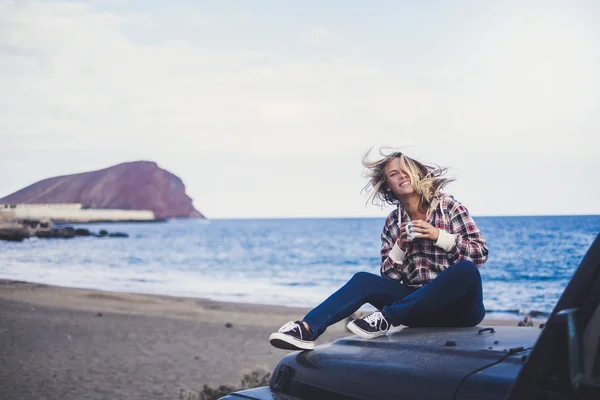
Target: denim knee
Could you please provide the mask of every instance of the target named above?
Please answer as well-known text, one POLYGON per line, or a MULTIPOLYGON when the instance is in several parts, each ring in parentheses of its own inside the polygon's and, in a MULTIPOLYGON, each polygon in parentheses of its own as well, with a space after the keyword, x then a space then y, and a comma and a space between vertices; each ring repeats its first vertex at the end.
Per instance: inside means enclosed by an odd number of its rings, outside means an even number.
POLYGON ((468 260, 460 260, 460 261, 452 265, 450 268, 456 273, 458 272, 466 275, 470 275, 473 274, 477 276, 480 276, 479 270, 478 268, 472 261, 468 260))
POLYGON ((362 282, 373 279, 373 277, 378 277, 378 276, 368 272, 361 271, 356 273, 355 273, 351 279, 353 281, 357 281, 362 282))

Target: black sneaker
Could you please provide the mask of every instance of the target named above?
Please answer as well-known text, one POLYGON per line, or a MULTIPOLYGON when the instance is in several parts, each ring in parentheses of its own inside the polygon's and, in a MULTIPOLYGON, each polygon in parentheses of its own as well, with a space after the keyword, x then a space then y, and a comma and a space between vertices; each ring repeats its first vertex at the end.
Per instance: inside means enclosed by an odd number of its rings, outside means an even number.
POLYGON ((363 318, 354 320, 347 324, 348 329, 357 335, 367 339, 370 339, 385 335, 391 326, 380 311, 376 311, 363 318))
POLYGON ((299 321, 295 322, 291 321, 281 327, 278 332, 271 334, 269 340, 271 345, 278 348, 290 350, 311 350, 315 347, 312 333, 306 329, 303 323, 299 321))

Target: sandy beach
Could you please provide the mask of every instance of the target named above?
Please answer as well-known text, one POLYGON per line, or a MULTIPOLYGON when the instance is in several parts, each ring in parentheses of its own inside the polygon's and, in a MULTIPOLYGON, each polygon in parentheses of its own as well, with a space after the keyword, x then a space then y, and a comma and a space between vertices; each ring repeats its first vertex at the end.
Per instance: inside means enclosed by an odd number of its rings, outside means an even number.
MULTIPOLYGON (((181 390, 201 391, 204 384, 216 387, 222 384, 237 385, 244 374, 259 368, 271 371, 279 359, 289 352, 270 347, 267 339, 270 333, 287 321, 301 318, 308 309, 265 305, 219 302, 203 299, 109 292, 58 287, 31 283, 0 280, 0 399, 179 399, 181 390)), ((316 343, 323 344, 348 335, 343 321, 331 327, 316 343)), ((512 325, 517 321, 485 319, 485 324, 512 325)))

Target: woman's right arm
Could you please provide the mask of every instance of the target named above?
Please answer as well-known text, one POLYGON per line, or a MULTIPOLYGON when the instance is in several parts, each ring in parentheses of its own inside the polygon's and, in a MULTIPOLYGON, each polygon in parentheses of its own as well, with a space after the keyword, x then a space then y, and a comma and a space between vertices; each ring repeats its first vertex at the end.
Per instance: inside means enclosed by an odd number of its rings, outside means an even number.
POLYGON ((401 279, 400 271, 405 254, 405 252, 401 250, 397 242, 401 235, 397 223, 397 214, 392 213, 387 217, 381 236, 381 252, 380 250, 381 259, 380 272, 382 276, 397 280, 401 279))

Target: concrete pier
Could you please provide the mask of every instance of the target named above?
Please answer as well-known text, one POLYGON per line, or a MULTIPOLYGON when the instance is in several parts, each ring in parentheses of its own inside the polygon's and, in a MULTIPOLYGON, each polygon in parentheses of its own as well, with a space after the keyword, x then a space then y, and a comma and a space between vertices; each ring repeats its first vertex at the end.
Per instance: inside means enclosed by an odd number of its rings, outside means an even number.
POLYGON ((154 212, 149 210, 131 210, 109 209, 84 209, 81 204, 73 203, 67 203, 65 204, 0 204, 0 219, 37 220, 50 220, 54 222, 79 223, 98 222, 118 222, 141 221, 152 221, 156 220, 154 212))

